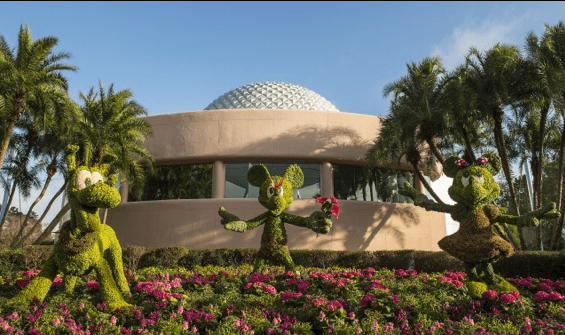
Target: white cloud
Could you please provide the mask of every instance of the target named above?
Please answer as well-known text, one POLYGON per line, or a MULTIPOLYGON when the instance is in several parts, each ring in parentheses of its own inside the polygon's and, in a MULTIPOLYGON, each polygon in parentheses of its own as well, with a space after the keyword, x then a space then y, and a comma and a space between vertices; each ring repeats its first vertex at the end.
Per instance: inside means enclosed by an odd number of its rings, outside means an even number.
POLYGON ((520 46, 525 38, 525 34, 520 29, 528 18, 530 14, 525 14, 521 16, 509 19, 505 18, 496 21, 492 20, 487 20, 477 26, 466 23, 454 28, 451 35, 446 38, 438 45, 437 44, 431 54, 441 56, 445 69, 452 70, 457 66, 463 63, 466 55, 471 47, 475 47, 480 51, 484 51, 490 48, 499 42, 515 44, 520 46))

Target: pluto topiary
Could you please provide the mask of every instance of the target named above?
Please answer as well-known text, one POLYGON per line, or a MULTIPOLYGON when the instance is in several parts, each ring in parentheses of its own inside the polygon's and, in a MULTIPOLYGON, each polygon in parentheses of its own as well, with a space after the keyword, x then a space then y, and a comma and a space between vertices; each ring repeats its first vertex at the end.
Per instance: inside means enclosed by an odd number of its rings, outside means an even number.
POLYGON ((511 244, 494 232, 491 225, 497 223, 507 223, 522 226, 537 226, 540 218, 559 218, 555 203, 550 203, 537 210, 521 216, 506 215, 493 203, 500 193, 500 188, 493 178, 501 169, 500 157, 493 152, 489 152, 475 162, 470 164, 463 159, 453 156, 447 159, 444 164, 444 172, 448 177, 453 178, 453 184, 448 190, 449 195, 456 203, 455 205, 439 204, 418 193, 406 182, 400 193, 413 199, 415 205, 420 206, 428 210, 450 213, 453 219, 460 223, 459 231, 442 239, 437 243, 441 249, 464 262, 469 281, 470 292, 475 294, 482 294, 480 286, 486 289, 487 285, 478 285, 482 282, 491 285, 491 289, 498 287, 513 287, 501 277, 494 274, 492 263, 502 258, 511 256, 514 251, 511 244), (478 272, 479 264, 482 269, 478 272))
POLYGON ((51 254, 39 273, 20 293, 10 300, 10 303, 21 303, 28 304, 36 296, 41 302, 46 296, 51 286, 53 280, 59 272, 63 272, 63 288, 66 293, 72 293, 78 276, 85 275, 94 270, 97 276, 102 297, 111 310, 131 306, 123 299, 123 294, 129 294, 130 290, 124 274, 122 262, 122 250, 113 229, 100 221, 99 208, 112 208, 117 206, 121 199, 119 193, 115 187, 117 176, 111 175, 104 181, 109 163, 114 157, 106 155, 100 168, 84 166, 76 166, 76 153, 80 147, 73 145, 68 147, 66 159, 68 166, 68 172, 71 177, 67 190, 68 200, 71 206, 71 220, 66 222, 61 229, 59 238, 55 245, 51 254))
POLYGON ((323 203, 322 211, 316 211, 308 217, 300 217, 283 212, 293 201, 293 190, 303 186, 304 176, 302 169, 297 165, 290 165, 285 171, 284 176, 271 176, 264 164, 259 164, 252 167, 248 172, 247 178, 250 184, 260 188, 259 201, 268 211, 248 221, 243 221, 236 216, 227 212, 222 206, 219 210, 219 214, 222 218, 221 223, 225 229, 241 233, 265 224, 261 240, 261 245, 254 266, 254 272, 263 272, 268 264, 279 265, 284 265, 286 270, 294 270, 294 263, 290 255, 287 242, 287 235, 284 222, 297 226, 309 228, 315 232, 325 234, 329 232, 332 225, 330 218, 333 213, 336 217, 339 213, 339 208, 336 200, 332 195, 333 206, 324 197, 316 200, 323 203))

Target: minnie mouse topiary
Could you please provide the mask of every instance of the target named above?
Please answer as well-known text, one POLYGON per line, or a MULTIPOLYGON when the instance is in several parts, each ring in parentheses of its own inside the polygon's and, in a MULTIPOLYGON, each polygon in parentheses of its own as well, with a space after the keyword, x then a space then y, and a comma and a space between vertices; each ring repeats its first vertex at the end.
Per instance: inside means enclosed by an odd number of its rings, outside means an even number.
POLYGON ((418 193, 406 182, 400 193, 413 199, 415 205, 420 206, 428 210, 450 213, 453 219, 460 223, 459 231, 442 239, 437 243, 441 249, 464 262, 469 281, 476 282, 469 287, 472 294, 476 296, 487 290, 488 285, 496 286, 501 290, 511 290, 512 286, 501 277, 494 274, 492 263, 502 258, 511 256, 514 251, 510 243, 503 239, 492 230, 492 224, 499 223, 507 223, 522 226, 537 226, 540 219, 558 218, 560 214, 556 209, 555 203, 550 203, 537 210, 521 216, 506 215, 493 203, 500 193, 500 188, 493 178, 501 169, 500 157, 493 152, 488 152, 474 163, 467 163, 464 159, 453 156, 445 160, 444 167, 444 172, 448 177, 453 178, 453 184, 448 190, 449 195, 456 203, 455 205, 439 204, 418 193), (482 268, 482 275, 477 271, 480 264, 482 268), (484 285, 477 285, 481 281, 484 285))

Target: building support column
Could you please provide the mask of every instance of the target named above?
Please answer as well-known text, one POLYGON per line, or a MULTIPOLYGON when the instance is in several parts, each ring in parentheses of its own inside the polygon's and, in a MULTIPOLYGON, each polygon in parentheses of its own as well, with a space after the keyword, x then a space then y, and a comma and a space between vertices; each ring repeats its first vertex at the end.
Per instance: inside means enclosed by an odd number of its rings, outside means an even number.
POLYGON ((121 203, 126 203, 128 202, 129 184, 127 181, 124 181, 120 183, 119 187, 119 191, 121 198, 120 204, 121 203))
POLYGON ((212 193, 212 198, 225 198, 225 162, 221 161, 215 161, 213 165, 212 193))
POLYGON ((425 194, 425 190, 426 191, 423 183, 422 182, 414 172, 414 186, 415 190, 421 194, 425 194))
POLYGON ((329 162, 322 162, 321 165, 321 177, 322 181, 321 186, 321 196, 324 197, 330 197, 331 194, 332 196, 334 192, 333 179, 333 168, 331 163, 329 162))

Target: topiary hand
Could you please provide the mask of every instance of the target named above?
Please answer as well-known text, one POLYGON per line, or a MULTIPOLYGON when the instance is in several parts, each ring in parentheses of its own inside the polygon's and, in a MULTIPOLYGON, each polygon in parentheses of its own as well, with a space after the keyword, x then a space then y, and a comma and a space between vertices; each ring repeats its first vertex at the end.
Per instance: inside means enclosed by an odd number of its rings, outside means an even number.
POLYGON ((220 207, 218 213, 222 219, 221 222, 222 225, 225 225, 231 222, 237 221, 241 220, 236 216, 227 212, 224 207, 220 207))
POLYGON ((330 230, 332 226, 332 221, 328 218, 327 217, 325 213, 321 211, 316 211, 310 215, 309 218, 310 222, 309 227, 311 229, 315 232, 318 233, 327 234, 330 230))
POLYGON ((218 213, 222 218, 221 223, 227 231, 228 230, 239 232, 243 232, 247 230, 247 222, 243 221, 236 216, 227 212, 224 207, 220 207, 218 213))
POLYGON ((423 207, 424 203, 429 202, 429 199, 424 195, 416 191, 408 181, 403 182, 403 186, 399 191, 400 194, 406 196, 410 198, 414 201, 414 205, 423 207))
POLYGON ((557 219, 561 216, 559 212, 556 207, 556 203, 552 202, 545 205, 539 210, 542 214, 537 218, 544 219, 557 219))

